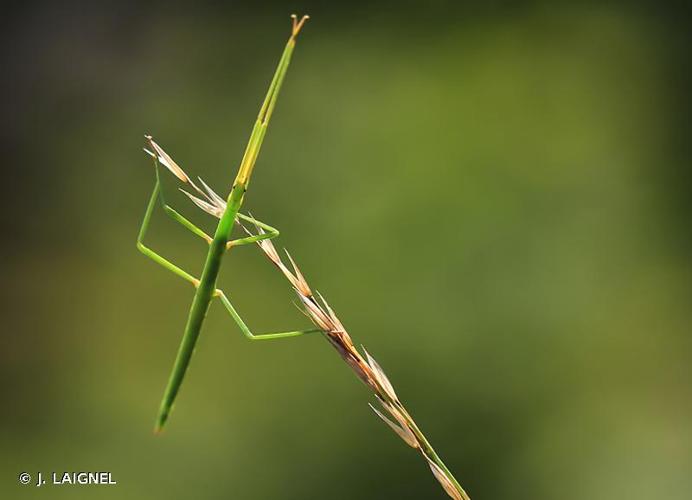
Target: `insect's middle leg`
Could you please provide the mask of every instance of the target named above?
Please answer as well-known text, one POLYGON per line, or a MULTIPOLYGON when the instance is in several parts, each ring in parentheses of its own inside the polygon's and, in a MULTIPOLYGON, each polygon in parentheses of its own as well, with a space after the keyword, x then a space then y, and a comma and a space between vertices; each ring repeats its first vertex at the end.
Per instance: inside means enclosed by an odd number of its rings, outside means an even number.
POLYGON ((229 241, 227 244, 226 248, 229 249, 236 246, 246 245, 259 242, 263 240, 277 238, 280 234, 279 230, 250 216, 238 213, 236 218, 254 224, 258 230, 258 234, 252 235, 247 228, 240 223, 241 226, 250 236, 229 241))

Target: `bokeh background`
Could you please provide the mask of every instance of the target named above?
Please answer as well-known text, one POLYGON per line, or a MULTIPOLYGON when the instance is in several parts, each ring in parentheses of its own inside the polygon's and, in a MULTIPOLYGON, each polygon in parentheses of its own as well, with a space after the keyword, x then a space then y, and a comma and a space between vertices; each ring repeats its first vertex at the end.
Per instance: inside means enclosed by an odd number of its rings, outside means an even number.
MULTIPOLYGON (((0 498, 180 499, 433 499, 445 496, 417 454, 403 445, 366 407, 371 397, 325 341, 315 336, 263 344, 247 343, 219 305, 213 306, 167 432, 157 438, 150 432, 193 294, 188 286, 136 252, 135 238, 153 182, 151 163, 142 151, 144 133, 151 133, 184 168, 226 193, 288 32, 291 11, 313 15, 302 34, 246 201, 250 212, 282 230, 281 245, 289 248, 311 283, 329 299, 354 337, 377 357, 434 445, 474 499, 687 499, 692 493, 691 323, 692 319, 689 26, 683 6, 623 2, 419 3, 230 3, 226 5, 114 2, 18 2, 3 11, 2 229, 0 498), (111 470, 116 487, 35 487, 18 485, 19 472, 111 470)), ((241 248, 227 263, 220 280, 256 332, 308 325, 294 307, 289 287, 255 248, 241 248)), ((204 245, 158 212, 149 234, 150 245, 197 274, 203 261, 204 245)), ((213 223, 176 192, 175 178, 165 177, 171 203, 208 229, 213 223)))

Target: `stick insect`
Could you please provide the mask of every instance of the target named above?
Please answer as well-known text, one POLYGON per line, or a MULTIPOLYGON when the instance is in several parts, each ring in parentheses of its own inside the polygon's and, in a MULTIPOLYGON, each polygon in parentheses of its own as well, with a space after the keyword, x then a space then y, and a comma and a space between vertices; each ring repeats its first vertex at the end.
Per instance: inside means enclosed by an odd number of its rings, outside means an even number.
POLYGON ((195 292, 182 339, 161 403, 155 426, 155 432, 160 432, 167 422, 188 367, 209 306, 213 299, 218 298, 225 307, 244 335, 251 340, 269 340, 295 337, 307 333, 321 332, 318 328, 273 333, 253 334, 236 310, 227 295, 216 286, 222 259, 227 251, 234 247, 251 244, 279 236, 279 231, 268 225, 240 212, 244 197, 287 71, 296 42, 296 38, 308 17, 304 15, 300 20, 292 14, 292 30, 253 128, 236 177, 226 201, 218 195, 200 178, 201 189, 150 136, 145 136, 149 147, 144 150, 153 157, 156 176, 156 182, 147 206, 137 240, 137 249, 157 263, 193 285, 195 292), (161 204, 166 214, 194 234, 208 242, 207 257, 200 277, 196 278, 143 244, 152 214, 157 203, 161 204), (186 195, 201 209, 219 219, 214 235, 210 236, 168 205, 164 200, 159 173, 159 165, 163 165, 182 182, 190 186, 201 198, 183 190, 186 195), (254 224, 259 232, 239 239, 231 239, 231 233, 235 224, 242 225, 242 221, 254 224))

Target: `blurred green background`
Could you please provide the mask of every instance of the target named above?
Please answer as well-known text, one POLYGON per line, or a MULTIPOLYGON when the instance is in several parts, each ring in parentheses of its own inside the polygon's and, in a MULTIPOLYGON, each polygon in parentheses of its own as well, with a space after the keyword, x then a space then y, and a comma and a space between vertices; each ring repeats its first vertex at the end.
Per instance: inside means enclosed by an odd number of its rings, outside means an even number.
MULTIPOLYGON (((325 341, 316 336, 261 344, 247 343, 219 305, 213 306, 167 432, 158 438, 150 432, 191 301, 192 289, 139 254, 133 244, 154 179, 150 162, 141 149, 147 131, 191 174, 199 175, 223 194, 228 188, 289 30, 290 12, 313 15, 302 34, 246 201, 251 213, 282 230, 279 245, 289 248, 313 286, 325 294, 353 336, 379 360, 423 429, 474 499, 688 499, 692 491, 692 402, 690 391, 692 241, 690 230, 689 27, 683 7, 627 2, 540 2, 476 5, 442 2, 317 4, 279 3, 211 5, 119 2, 18 2, 3 16, 3 203, 0 458, 0 498, 259 499, 444 499, 444 494, 418 455, 400 442, 366 407, 371 397, 325 341), (19 472, 111 470, 116 487, 21 487, 19 472)), ((255 248, 247 247, 227 262, 221 280, 255 332, 308 325, 292 304, 292 291, 255 248)), ((196 274, 203 262, 204 245, 158 212, 150 233, 150 245, 196 274)), ((213 223, 176 192, 174 178, 166 176, 172 204, 208 229, 213 223)))

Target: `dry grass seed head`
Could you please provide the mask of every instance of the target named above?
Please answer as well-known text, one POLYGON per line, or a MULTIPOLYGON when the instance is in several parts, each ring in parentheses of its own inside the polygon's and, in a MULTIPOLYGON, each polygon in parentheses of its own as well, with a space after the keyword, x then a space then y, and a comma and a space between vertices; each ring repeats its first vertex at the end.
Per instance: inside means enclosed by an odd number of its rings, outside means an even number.
POLYGON ((189 183, 190 179, 180 166, 156 143, 150 135, 144 135, 150 147, 155 152, 145 149, 146 152, 155 158, 180 180, 185 183, 189 183))
POLYGON ((464 500, 454 485, 447 476, 441 468, 426 456, 428 463, 433 474, 438 481, 442 486, 448 495, 455 500, 464 500))
POLYGON ((401 427, 390 420, 385 416, 376 408, 371 404, 369 403, 370 408, 391 428, 395 431, 398 436, 407 444, 413 448, 418 448, 419 446, 418 442, 414 435, 407 426, 401 427))
POLYGON ((365 352, 368 364, 372 370, 374 377, 383 390, 391 400, 395 401, 399 400, 392 385, 388 378, 381 367, 373 357, 369 354, 367 350, 363 347, 363 351, 365 352))

